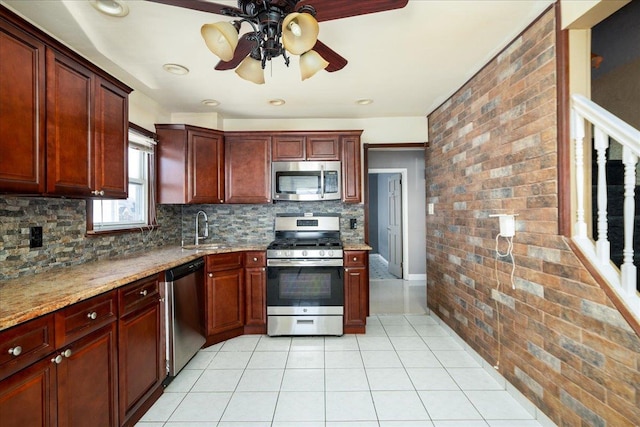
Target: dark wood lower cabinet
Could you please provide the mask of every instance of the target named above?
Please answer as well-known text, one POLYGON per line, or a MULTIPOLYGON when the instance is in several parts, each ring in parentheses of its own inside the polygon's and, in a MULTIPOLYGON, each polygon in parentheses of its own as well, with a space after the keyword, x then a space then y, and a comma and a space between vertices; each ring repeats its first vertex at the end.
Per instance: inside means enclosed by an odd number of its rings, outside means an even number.
POLYGON ((263 251, 259 252, 246 252, 245 257, 245 319, 244 334, 266 334, 266 307, 267 303, 266 298, 266 253, 263 251))
POLYGON ((242 259, 243 253, 226 253, 207 256, 206 262, 205 293, 205 326, 207 338, 206 346, 240 335, 244 333, 245 310, 244 273, 242 259))
POLYGON ((368 315, 369 305, 368 251, 344 251, 344 286, 345 290, 344 313, 344 333, 366 333, 366 319, 368 315))
POLYGON ((57 422, 56 375, 56 365, 47 357, 0 382, 0 420, 3 427, 11 427, 40 426, 44 427, 55 426, 57 422))
POLYGON ((120 426, 130 426, 134 425, 162 393, 162 382, 166 376, 164 357, 164 344, 161 333, 161 319, 162 313, 159 288, 159 280, 155 277, 150 277, 138 281, 119 289, 120 313, 118 325, 119 409, 120 426))
POLYGON ((57 366, 58 426, 91 427, 111 427, 118 424, 117 405, 117 394, 116 323, 114 322, 66 347, 62 353, 62 360, 57 366))

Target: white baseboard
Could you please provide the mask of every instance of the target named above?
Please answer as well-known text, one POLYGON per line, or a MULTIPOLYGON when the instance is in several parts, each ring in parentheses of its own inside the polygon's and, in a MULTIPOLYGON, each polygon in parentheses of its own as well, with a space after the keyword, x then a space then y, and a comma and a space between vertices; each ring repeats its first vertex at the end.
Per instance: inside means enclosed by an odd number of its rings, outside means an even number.
POLYGON ((411 281, 426 281, 427 275, 425 274, 409 274, 406 280, 411 281))

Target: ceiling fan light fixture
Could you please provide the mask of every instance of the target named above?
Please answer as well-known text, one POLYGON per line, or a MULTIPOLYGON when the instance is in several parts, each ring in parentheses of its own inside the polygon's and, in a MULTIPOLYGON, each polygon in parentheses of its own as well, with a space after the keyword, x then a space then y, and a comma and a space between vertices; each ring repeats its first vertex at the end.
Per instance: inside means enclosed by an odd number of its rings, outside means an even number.
POLYGON ((265 84, 264 71, 262 67, 261 61, 250 56, 247 56, 234 71, 242 78, 257 84, 265 84))
POLYGON ((315 50, 310 50, 300 56, 300 67, 301 77, 303 81, 311 77, 319 71, 324 69, 330 64, 319 54, 315 50))
POLYGON ((238 44, 238 29, 231 23, 226 21, 222 21, 217 23, 206 24, 201 27, 201 34, 209 50, 224 61, 229 61, 233 58, 234 52, 238 44))
POLYGON ((315 46, 319 32, 319 26, 317 21, 311 14, 303 12, 303 13, 294 12, 287 15, 284 19, 282 27, 282 40, 284 48, 292 54, 299 55, 311 50, 315 46))
POLYGON ((104 14, 109 16, 116 17, 123 17, 129 14, 129 8, 123 1, 119 0, 91 0, 91 4, 95 9, 104 14))

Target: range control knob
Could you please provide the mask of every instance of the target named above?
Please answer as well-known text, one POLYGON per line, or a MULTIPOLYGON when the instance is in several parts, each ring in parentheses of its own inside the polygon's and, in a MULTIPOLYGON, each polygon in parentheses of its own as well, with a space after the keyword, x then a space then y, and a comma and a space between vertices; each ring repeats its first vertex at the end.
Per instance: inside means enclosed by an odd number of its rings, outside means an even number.
POLYGON ((334 253, 334 252, 333 250, 329 250, 328 252, 328 256, 331 257, 333 257, 334 253))
POLYGON ((308 255, 308 251, 307 250, 303 250, 302 252, 302 256, 305 257, 309 256, 308 255))
POLYGON ((325 252, 324 250, 320 250, 319 253, 318 253, 320 257, 321 257, 325 256, 325 252))

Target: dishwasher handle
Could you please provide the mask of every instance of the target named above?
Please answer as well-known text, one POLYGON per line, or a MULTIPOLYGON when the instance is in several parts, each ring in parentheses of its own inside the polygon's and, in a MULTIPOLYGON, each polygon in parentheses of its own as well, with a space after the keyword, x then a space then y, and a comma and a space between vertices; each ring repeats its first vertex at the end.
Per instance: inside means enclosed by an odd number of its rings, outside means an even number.
POLYGON ((173 268, 165 272, 165 277, 167 282, 172 282, 183 277, 188 275, 204 267, 204 258, 198 258, 198 259, 182 265, 173 268))

